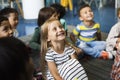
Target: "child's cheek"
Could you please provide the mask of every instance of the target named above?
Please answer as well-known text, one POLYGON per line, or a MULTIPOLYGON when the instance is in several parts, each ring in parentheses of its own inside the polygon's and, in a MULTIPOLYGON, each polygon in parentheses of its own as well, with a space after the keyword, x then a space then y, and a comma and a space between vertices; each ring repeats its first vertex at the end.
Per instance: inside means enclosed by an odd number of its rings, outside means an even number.
POLYGON ((120 43, 118 43, 118 49, 120 52, 120 43))

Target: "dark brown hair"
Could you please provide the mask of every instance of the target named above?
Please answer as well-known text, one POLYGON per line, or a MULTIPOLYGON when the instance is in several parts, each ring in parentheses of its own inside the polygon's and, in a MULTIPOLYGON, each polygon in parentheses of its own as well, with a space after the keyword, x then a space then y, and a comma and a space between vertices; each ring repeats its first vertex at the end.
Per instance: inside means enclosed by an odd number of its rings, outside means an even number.
POLYGON ((45 7, 41 9, 40 10, 38 16, 38 18, 37 23, 39 27, 47 20, 56 12, 53 8, 49 7, 45 7))
POLYGON ((83 8, 88 7, 92 8, 87 4, 85 4, 81 6, 78 11, 78 16, 80 16, 80 12, 83 8))
POLYGON ((7 7, 8 8, 5 8, 0 11, 0 15, 4 16, 8 18, 10 13, 13 13, 18 14, 18 11, 16 9, 7 7))

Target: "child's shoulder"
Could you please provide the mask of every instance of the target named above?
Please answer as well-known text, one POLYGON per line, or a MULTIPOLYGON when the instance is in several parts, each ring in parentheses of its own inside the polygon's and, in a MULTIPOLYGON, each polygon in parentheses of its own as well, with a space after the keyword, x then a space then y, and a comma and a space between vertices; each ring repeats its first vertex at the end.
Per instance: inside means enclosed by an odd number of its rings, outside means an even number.
POLYGON ((100 24, 98 23, 94 23, 93 27, 100 27, 100 24))

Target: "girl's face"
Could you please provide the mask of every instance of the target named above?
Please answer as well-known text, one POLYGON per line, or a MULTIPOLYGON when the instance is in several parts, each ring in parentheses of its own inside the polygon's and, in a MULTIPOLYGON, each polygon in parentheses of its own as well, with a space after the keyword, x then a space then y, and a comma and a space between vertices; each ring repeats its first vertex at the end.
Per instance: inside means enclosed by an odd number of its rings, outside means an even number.
POLYGON ((8 18, 11 26, 13 28, 11 29, 16 29, 16 28, 18 24, 18 14, 16 13, 10 13, 8 18))
POLYGON ((58 20, 57 20, 53 21, 53 22, 49 24, 48 29, 48 41, 59 41, 64 40, 66 36, 65 31, 63 27, 58 20))
POLYGON ((5 20, 7 21, 3 21, 0 26, 0 38, 3 37, 9 37, 13 35, 13 32, 10 25, 9 21, 5 20))
POLYGON ((116 45, 117 50, 120 51, 120 38, 118 38, 116 45))
POLYGON ((83 21, 89 21, 93 20, 94 16, 93 12, 90 7, 86 7, 80 10, 80 20, 83 21))

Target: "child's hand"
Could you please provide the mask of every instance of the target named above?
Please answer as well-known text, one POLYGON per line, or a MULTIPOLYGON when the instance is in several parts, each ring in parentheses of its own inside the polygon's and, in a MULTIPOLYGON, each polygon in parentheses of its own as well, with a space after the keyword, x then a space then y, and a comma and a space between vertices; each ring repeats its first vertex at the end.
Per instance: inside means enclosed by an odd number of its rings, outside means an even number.
POLYGON ((75 46, 74 45, 75 52, 76 50, 77 55, 84 53, 83 52, 81 49, 75 46))
POLYGON ((58 76, 57 76, 55 80, 63 80, 62 77, 58 76))

